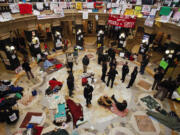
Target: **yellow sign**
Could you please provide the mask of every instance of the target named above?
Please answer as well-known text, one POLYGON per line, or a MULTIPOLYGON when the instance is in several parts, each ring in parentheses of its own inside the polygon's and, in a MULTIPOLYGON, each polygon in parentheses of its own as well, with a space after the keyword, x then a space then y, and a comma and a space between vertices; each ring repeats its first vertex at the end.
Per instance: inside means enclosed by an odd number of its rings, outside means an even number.
POLYGON ((142 7, 140 6, 135 6, 135 8, 134 15, 138 17, 142 17, 143 15, 141 13, 142 7))
POLYGON ((81 2, 77 2, 76 5, 76 9, 78 10, 82 10, 82 3, 81 2))
POLYGON ((98 44, 98 48, 101 47, 101 44, 98 44))
POLYGON ((134 9, 126 9, 125 13, 123 14, 126 15, 133 15, 134 13, 134 9))

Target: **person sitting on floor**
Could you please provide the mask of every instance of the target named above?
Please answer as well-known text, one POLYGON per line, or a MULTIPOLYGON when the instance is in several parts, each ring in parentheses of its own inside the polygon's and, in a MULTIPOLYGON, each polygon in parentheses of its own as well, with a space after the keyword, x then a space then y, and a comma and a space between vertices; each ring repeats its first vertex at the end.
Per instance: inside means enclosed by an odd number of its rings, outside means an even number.
POLYGON ((112 99, 107 96, 101 96, 98 100, 98 104, 103 106, 109 108, 112 106, 112 99))

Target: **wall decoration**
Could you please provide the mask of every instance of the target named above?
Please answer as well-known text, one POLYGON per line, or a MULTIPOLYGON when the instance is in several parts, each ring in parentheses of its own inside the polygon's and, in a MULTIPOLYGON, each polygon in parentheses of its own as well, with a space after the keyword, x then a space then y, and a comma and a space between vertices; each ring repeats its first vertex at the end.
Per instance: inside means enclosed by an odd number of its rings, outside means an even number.
POLYGON ((119 15, 109 15, 108 24, 111 25, 118 26, 126 28, 134 28, 136 20, 136 17, 133 18, 129 16, 119 15))
POLYGON ((11 8, 11 13, 19 13, 20 11, 19 12, 19 7, 17 3, 12 3, 14 4, 9 4, 10 10, 11 8))
POLYGON ((77 2, 76 5, 76 9, 78 10, 82 10, 82 3, 81 2, 77 2))
POLYGON ((32 4, 19 4, 20 14, 32 14, 32 4))

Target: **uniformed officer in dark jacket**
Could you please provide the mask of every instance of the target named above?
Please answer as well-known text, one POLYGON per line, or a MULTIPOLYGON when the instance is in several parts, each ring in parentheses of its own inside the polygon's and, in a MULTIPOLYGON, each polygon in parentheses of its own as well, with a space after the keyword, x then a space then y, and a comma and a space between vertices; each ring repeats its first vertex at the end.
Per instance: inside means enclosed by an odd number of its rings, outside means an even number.
POLYGON ((74 87, 74 77, 72 73, 73 72, 69 72, 69 75, 67 79, 67 84, 69 91, 69 96, 71 97, 73 93, 74 87))
POLYGON ((122 79, 121 79, 123 83, 125 80, 126 75, 130 72, 129 71, 128 62, 127 62, 123 65, 122 70, 122 79))
POLYGON ((102 46, 97 49, 98 59, 98 64, 101 64, 101 62, 103 58, 103 46, 102 46))
POLYGON ((112 58, 109 64, 109 65, 111 69, 113 65, 114 66, 116 70, 117 64, 116 58, 113 59, 112 58))
POLYGON ((147 55, 146 54, 143 58, 142 63, 141 61, 140 74, 144 74, 145 69, 149 62, 149 56, 147 55))
POLYGON ((111 67, 108 73, 108 77, 107 86, 109 86, 109 83, 111 79, 111 88, 113 88, 113 84, 116 76, 117 73, 118 75, 118 73, 114 66, 112 66, 112 69, 111 67))
POLYGON ((102 74, 101 79, 104 83, 105 82, 105 78, 107 70, 107 62, 105 60, 102 64, 102 74))
POLYGON ((112 61, 115 57, 115 52, 113 48, 109 48, 108 50, 108 54, 110 57, 112 61))
POLYGON ((155 72, 154 79, 154 83, 153 84, 152 89, 153 91, 155 87, 156 88, 163 78, 163 74, 164 75, 162 71, 163 70, 159 70, 156 74, 155 72))
POLYGON ((84 96, 86 100, 86 106, 88 107, 89 104, 91 104, 92 97, 93 87, 90 85, 88 83, 84 89, 84 96))
POLYGON ((135 80, 138 73, 138 69, 137 71, 138 67, 136 66, 131 74, 131 78, 127 87, 125 88, 130 88, 133 84, 135 80))
POLYGON ((87 55, 85 55, 82 60, 83 65, 83 69, 84 71, 82 72, 86 73, 87 71, 87 67, 89 63, 89 57, 88 59, 87 55))

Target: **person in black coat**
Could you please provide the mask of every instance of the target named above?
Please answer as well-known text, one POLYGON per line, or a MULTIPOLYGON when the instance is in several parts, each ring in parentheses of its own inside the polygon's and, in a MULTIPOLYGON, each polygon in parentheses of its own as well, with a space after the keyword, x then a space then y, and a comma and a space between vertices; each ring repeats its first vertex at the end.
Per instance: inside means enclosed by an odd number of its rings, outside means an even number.
POLYGON ((34 78, 34 75, 32 74, 32 72, 31 72, 31 68, 28 62, 28 60, 26 59, 24 60, 24 63, 22 65, 23 70, 25 70, 26 74, 27 74, 28 79, 30 79, 30 75, 32 76, 32 78, 34 78), (29 74, 31 74, 29 75, 29 74))
POLYGON ((101 79, 104 83, 105 82, 105 78, 107 70, 107 62, 105 60, 102 64, 102 74, 101 79))
POLYGON ((109 86, 109 83, 111 79, 111 88, 113 88, 113 84, 116 76, 117 73, 118 75, 118 73, 114 66, 112 66, 112 69, 111 67, 108 73, 108 77, 107 86, 109 86))
POLYGON ((125 88, 130 88, 133 84, 135 80, 138 73, 138 67, 136 66, 131 74, 131 78, 127 87, 125 88))
POLYGON ((103 55, 103 46, 102 46, 97 49, 98 59, 98 64, 101 64, 101 62, 103 58, 102 59, 103 55))
POLYGON ((89 104, 91 104, 92 97, 93 87, 90 85, 88 83, 84 89, 84 96, 86 100, 86 105, 88 108, 89 104))
POLYGON ((109 65, 111 69, 113 65, 114 66, 116 70, 117 64, 116 58, 113 59, 112 58, 109 64, 109 65))
POLYGON ((148 55, 145 55, 143 58, 142 63, 141 61, 140 74, 142 74, 143 76, 146 66, 148 65, 149 61, 149 59, 150 59, 148 55))
POLYGON ((87 67, 89 64, 89 57, 88 59, 87 55, 85 55, 82 60, 83 66, 83 73, 86 73, 87 71, 87 67))
POLYGON ((155 87, 156 88, 163 78, 163 74, 162 70, 158 70, 158 71, 159 72, 155 73, 154 78, 154 82, 152 88, 153 91, 155 87))
POLYGON ((68 77, 67 80, 67 84, 69 91, 69 96, 71 97, 73 93, 74 87, 74 77, 72 73, 73 72, 70 72, 68 77))
POLYGON ((124 111, 127 107, 127 101, 125 100, 124 99, 122 103, 121 103, 117 101, 114 95, 112 95, 111 99, 113 100, 116 106, 119 111, 124 111))
POLYGON ((122 70, 122 78, 121 79, 123 83, 125 80, 126 75, 130 72, 129 71, 128 62, 127 62, 123 65, 122 70))
POLYGON ((108 50, 108 54, 110 57, 112 62, 113 59, 115 59, 115 52, 113 48, 109 48, 108 50))

